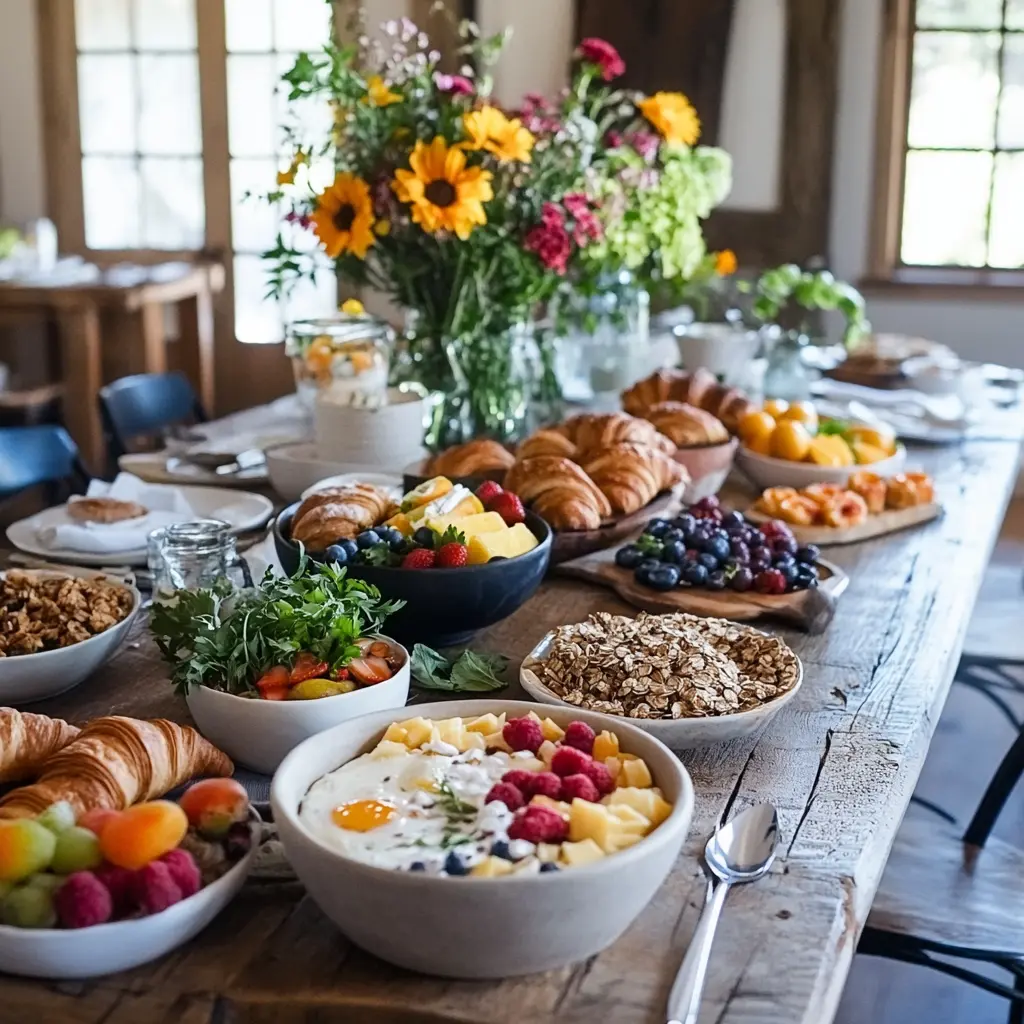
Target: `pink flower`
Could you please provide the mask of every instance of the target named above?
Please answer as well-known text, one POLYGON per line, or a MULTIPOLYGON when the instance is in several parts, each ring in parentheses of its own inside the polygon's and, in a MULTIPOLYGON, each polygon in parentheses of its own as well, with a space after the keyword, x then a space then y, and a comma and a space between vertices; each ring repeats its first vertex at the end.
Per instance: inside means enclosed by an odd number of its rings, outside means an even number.
POLYGON ((536 254, 544 266, 560 275, 565 275, 571 250, 570 238, 565 228, 563 215, 554 203, 545 203, 542 215, 542 222, 530 230, 526 236, 524 246, 527 250, 536 254))
POLYGON ((522 114, 548 113, 550 109, 546 98, 541 94, 534 92, 530 92, 525 95, 523 101, 522 114))
POLYGON ((654 133, 643 131, 636 131, 629 134, 625 140, 647 162, 651 162, 657 155, 660 143, 659 137, 654 133))
POLYGON ((312 222, 310 217, 306 214, 302 214, 292 211, 285 215, 285 221, 289 223, 296 224, 305 229, 309 228, 312 222))
POLYGON ((622 75, 626 69, 625 64, 615 47, 607 41, 593 37, 582 40, 577 51, 580 57, 585 61, 596 65, 600 68, 602 77, 606 82, 622 75))
POLYGON ((605 143, 609 148, 614 149, 621 147, 624 142, 624 138, 621 132, 614 130, 609 130, 606 134, 605 139, 605 143))
POLYGON ((582 193, 574 193, 565 195, 562 202, 565 209, 572 217, 578 218, 583 214, 589 213, 590 209, 590 204, 586 195, 582 193))
POLYGON ((552 202, 545 202, 542 207, 542 224, 546 226, 553 226, 564 227, 564 213, 558 205, 552 202))
POLYGON ((434 76, 434 82, 439 91, 456 95, 472 95, 474 91, 472 82, 467 78, 461 75, 450 75, 435 71, 434 76))
POLYGON ((575 216, 575 223, 573 231, 573 239, 578 247, 583 248, 590 242, 599 240, 603 234, 603 227, 595 215, 589 211, 583 211, 575 216))

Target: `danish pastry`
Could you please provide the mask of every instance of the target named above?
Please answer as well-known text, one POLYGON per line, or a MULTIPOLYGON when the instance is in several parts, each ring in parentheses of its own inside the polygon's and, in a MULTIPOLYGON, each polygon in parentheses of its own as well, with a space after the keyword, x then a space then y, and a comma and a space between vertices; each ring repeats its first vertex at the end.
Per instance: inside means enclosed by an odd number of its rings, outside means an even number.
POLYGON ((887 483, 886 506, 891 509, 901 509, 913 507, 934 501, 934 486, 932 480, 927 474, 920 472, 910 472, 890 477, 887 483))
POLYGON ((887 491, 886 481, 881 477, 869 471, 860 471, 851 475, 847 484, 848 489, 860 495, 865 500, 870 514, 877 514, 883 511, 886 505, 887 491))

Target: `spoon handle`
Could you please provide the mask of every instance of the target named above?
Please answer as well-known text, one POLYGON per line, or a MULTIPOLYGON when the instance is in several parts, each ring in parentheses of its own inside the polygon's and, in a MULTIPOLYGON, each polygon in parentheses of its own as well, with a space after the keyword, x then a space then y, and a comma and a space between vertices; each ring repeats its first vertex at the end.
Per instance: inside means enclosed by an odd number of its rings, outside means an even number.
POLYGON ((702 913, 670 993, 668 1003, 668 1024, 697 1024, 697 1020, 707 972, 713 940, 720 916, 730 885, 720 880, 714 888, 711 898, 702 913))

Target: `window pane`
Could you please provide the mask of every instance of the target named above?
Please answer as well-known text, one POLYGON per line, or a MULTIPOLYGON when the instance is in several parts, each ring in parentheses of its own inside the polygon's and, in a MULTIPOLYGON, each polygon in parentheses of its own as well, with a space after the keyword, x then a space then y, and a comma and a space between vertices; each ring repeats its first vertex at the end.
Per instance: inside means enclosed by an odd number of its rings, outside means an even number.
POLYGON ((195 0, 134 0, 134 23, 136 48, 143 50, 191 50, 196 48, 195 0))
POLYGON ((276 152, 279 133, 275 113, 274 89, 277 83, 275 56, 229 55, 228 62, 229 146, 232 155, 249 156, 271 156, 276 152))
POLYGON ((1012 29, 1017 29, 1024 30, 1024 0, 1009 0, 1006 13, 1006 27, 1012 29))
POLYGON ((77 45, 79 50, 114 49, 127 49, 131 46, 130 31, 129 0, 75 0, 75 20, 77 45))
POLYGON ((325 267, 317 272, 314 282, 304 279, 297 284, 287 303, 286 311, 286 320, 290 322, 295 320, 317 318, 331 315, 337 311, 338 305, 337 279, 330 268, 325 267))
POLYGON ((997 158, 992 210, 989 259, 990 265, 1003 268, 1018 268, 1024 266, 1024 231, 1020 230, 1024 222, 1024 154, 999 154, 997 158))
POLYGON ((273 160, 236 159, 231 162, 231 176, 233 244, 234 249, 252 253, 265 251, 274 245, 280 221, 280 209, 259 197, 274 188, 277 165, 273 160), (248 199, 246 193, 253 193, 248 199))
POLYGON ((85 157, 82 164, 86 245, 95 249, 139 247, 140 241, 139 218, 139 181, 134 160, 121 158, 112 159, 85 157))
POLYGON ((321 0, 274 0, 274 44, 276 49, 287 51, 316 50, 322 48, 330 39, 331 6, 321 0))
POLYGON ((203 245, 204 227, 204 204, 201 160, 171 159, 143 157, 140 162, 142 210, 142 246, 159 249, 199 248, 203 245))
POLYGON ((915 36, 912 86, 908 138, 911 147, 991 148, 994 143, 994 130, 999 81, 997 61, 1000 36, 996 33, 971 34, 922 32, 915 36))
POLYGON ((229 52, 266 52, 273 49, 273 39, 271 15, 271 0, 225 0, 226 32, 226 44, 229 52))
POLYGON ((83 153, 130 154, 136 150, 135 117, 135 84, 133 68, 133 58, 129 55, 82 55, 78 60, 80 122, 83 153))
POLYGON ((195 56, 143 55, 138 58, 138 78, 140 87, 139 144, 141 151, 154 154, 199 155, 201 151, 201 136, 197 60, 195 56))
POLYGON ((917 0, 916 9, 917 14, 916 21, 918 26, 925 27, 991 28, 997 28, 1001 25, 1002 7, 1002 0, 917 0))
POLYGON ((1024 148, 1024 34, 1018 35, 1006 35, 1003 62, 1004 74, 1003 89, 999 121, 999 146, 1005 148, 1024 148))
POLYGON ((901 258, 906 264, 984 266, 986 261, 986 214, 988 206, 992 155, 988 153, 952 153, 912 152, 907 156, 901 258))
MULTIPOLYGON (((333 115, 330 107, 323 97, 304 98, 291 104, 288 101, 288 89, 279 88, 275 96, 275 122, 279 125, 285 123, 286 118, 295 123, 301 137, 320 140, 328 138, 333 128, 333 115)), ((278 79, 293 67, 295 60, 295 54, 277 54, 276 59, 276 74, 278 79)), ((280 148, 281 138, 279 132, 274 138, 280 148)))
POLYGON ((265 298, 267 287, 266 267, 260 256, 238 255, 234 261, 235 327, 237 340, 248 343, 279 343, 284 336, 282 311, 276 302, 265 298))

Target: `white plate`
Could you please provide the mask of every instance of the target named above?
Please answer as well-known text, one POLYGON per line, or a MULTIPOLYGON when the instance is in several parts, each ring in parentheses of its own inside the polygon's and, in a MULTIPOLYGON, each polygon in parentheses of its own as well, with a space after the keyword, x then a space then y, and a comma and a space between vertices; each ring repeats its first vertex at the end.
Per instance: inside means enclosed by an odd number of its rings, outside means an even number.
MULTIPOLYGON (((754 734, 764 726, 787 704, 792 701, 802 684, 804 673, 802 663, 797 657, 798 672, 795 684, 789 691, 769 702, 753 709, 725 715, 700 718, 658 719, 643 719, 601 714, 611 723, 626 722, 652 735, 674 750, 690 749, 730 741, 754 734)), ((574 708, 572 704, 561 699, 543 684, 532 668, 532 664, 544 660, 554 636, 552 631, 545 635, 523 661, 520 671, 520 682, 531 698, 541 703, 566 708, 574 708)))
POLYGON ((318 481, 304 491, 301 496, 303 499, 314 493, 328 488, 346 486, 358 483, 370 484, 388 492, 398 502, 403 495, 402 478, 400 474, 385 474, 373 472, 364 473, 360 472, 347 472, 341 474, 330 476, 318 481))
POLYGON ((851 475, 859 471, 868 471, 884 478, 903 472, 907 453, 904 446, 898 444, 895 455, 872 464, 837 467, 820 466, 812 463, 790 461, 757 454, 742 446, 738 449, 735 462, 738 468, 762 490, 770 487, 785 486, 801 489, 815 483, 828 483, 845 484, 851 475))
MULTIPOLYGON (((115 565, 146 566, 147 554, 145 548, 101 553, 89 553, 60 548, 47 548, 39 542, 36 531, 39 526, 58 525, 67 522, 66 505, 60 505, 14 523, 7 528, 7 537, 15 547, 24 552, 46 560, 80 565, 101 567, 115 565)), ((234 535, 256 529, 265 524, 273 512, 273 503, 267 498, 256 493, 201 486, 184 486, 178 488, 195 512, 197 518, 210 518, 216 512, 223 510, 222 518, 229 522, 234 535)))
POLYGON ((165 452, 127 454, 118 459, 119 468, 136 476, 148 483, 179 483, 206 484, 218 487, 238 487, 266 483, 269 479, 266 464, 245 469, 235 473, 220 475, 211 470, 185 461, 179 457, 171 455, 165 452))

